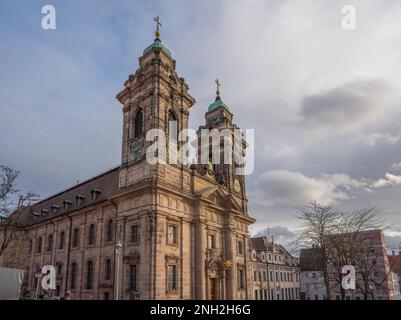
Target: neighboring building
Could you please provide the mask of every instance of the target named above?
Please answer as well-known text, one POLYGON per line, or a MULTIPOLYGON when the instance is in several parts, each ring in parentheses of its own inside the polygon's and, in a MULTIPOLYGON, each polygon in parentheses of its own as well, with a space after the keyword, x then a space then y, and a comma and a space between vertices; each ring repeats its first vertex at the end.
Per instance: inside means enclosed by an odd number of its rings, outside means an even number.
MULTIPOLYGON (((117 98, 123 104, 122 152, 121 165, 67 189, 13 215, 13 228, 18 230, 18 234, 2 257, 1 266, 20 267, 26 270, 25 288, 29 296, 34 297, 37 281, 35 274, 37 268, 47 264, 55 265, 57 273, 57 287, 55 295, 62 296, 71 291, 71 299, 147 299, 253 299, 249 255, 249 225, 256 221, 248 215, 244 177, 236 174, 233 164, 195 165, 151 164, 146 161, 146 149, 153 143, 145 140, 146 133, 151 129, 160 129, 167 134, 166 149, 170 158, 177 152, 177 132, 188 128, 189 110, 195 102, 184 79, 176 73, 176 63, 168 49, 162 43, 157 29, 156 38, 139 59, 139 69, 129 76, 117 98), (115 252, 121 242, 121 252, 115 252), (116 284, 118 278, 118 293, 116 284)), ((200 128, 234 129, 233 114, 218 95, 205 114, 206 125, 200 128)), ((281 274, 286 274, 287 282, 282 281, 275 289, 294 286, 298 278, 292 278, 293 283, 289 283, 289 274, 296 273, 297 267, 287 265, 286 253, 276 245, 271 255, 282 256, 283 261, 272 265, 281 274)))
POLYGON ((251 238, 250 248, 252 279, 251 283, 252 285, 253 299, 258 300, 295 300, 299 299, 299 259, 293 256, 281 245, 268 241, 267 237, 258 237, 256 238, 251 238))
POLYGON ((319 262, 319 256, 322 249, 316 248, 312 248, 308 249, 301 249, 300 254, 300 296, 302 300, 327 300, 327 294, 323 271, 320 263, 319 262))
POLYGON ((389 255, 388 258, 391 271, 393 287, 395 294, 395 300, 401 300, 401 251, 400 251, 397 256, 394 251, 392 251, 392 255, 389 255))
MULTIPOLYGON (((368 300, 393 300, 397 298, 397 293, 394 289, 392 272, 390 270, 390 266, 383 232, 380 230, 371 230, 356 233, 333 235, 327 238, 326 244, 326 250, 331 250, 340 237, 342 242, 348 243, 351 247, 353 242, 363 249, 360 256, 362 259, 357 259, 351 264, 355 267, 356 273, 356 290, 345 290, 345 300, 364 300, 366 295, 368 300), (363 281, 362 272, 367 280, 363 281)), ((341 288, 336 273, 338 269, 329 263, 330 289, 331 299, 341 300, 341 288)))

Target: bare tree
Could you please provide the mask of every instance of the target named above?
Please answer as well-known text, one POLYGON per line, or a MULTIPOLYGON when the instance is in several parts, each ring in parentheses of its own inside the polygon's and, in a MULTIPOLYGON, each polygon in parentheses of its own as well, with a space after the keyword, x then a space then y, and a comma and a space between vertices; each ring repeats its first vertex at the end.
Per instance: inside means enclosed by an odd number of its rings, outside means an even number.
POLYGON ((375 214, 374 207, 368 207, 352 213, 347 213, 339 211, 327 206, 323 206, 313 201, 310 205, 300 208, 298 217, 302 222, 301 228, 298 234, 297 241, 298 245, 304 247, 316 247, 322 249, 317 251, 318 255, 316 259, 323 273, 326 286, 328 299, 331 299, 332 292, 330 284, 334 282, 334 287, 339 288, 341 299, 345 299, 345 291, 341 285, 343 276, 341 268, 345 265, 355 265, 359 278, 358 287, 366 299, 370 289, 373 259, 368 237, 366 231, 383 228, 382 222, 375 214))
MULTIPOLYGON (((322 249, 326 247, 327 235, 331 234, 337 230, 337 224, 342 214, 338 211, 328 206, 323 206, 316 202, 311 202, 309 205, 299 208, 299 213, 296 217, 302 221, 300 230, 299 230, 297 238, 295 242, 298 247, 311 248, 309 247, 320 248, 323 250, 316 250, 317 255, 315 258, 323 273, 324 281, 327 289, 328 289, 330 284, 330 280, 328 270, 328 257, 326 251, 322 249)), ((327 290, 327 298, 331 299, 330 291, 327 290)))
POLYGON ((19 190, 16 185, 16 181, 20 173, 20 172, 6 166, 0 166, 0 258, 12 241, 18 238, 18 231, 20 227, 19 221, 24 208, 32 204, 38 200, 38 195, 32 191, 24 193, 19 190))

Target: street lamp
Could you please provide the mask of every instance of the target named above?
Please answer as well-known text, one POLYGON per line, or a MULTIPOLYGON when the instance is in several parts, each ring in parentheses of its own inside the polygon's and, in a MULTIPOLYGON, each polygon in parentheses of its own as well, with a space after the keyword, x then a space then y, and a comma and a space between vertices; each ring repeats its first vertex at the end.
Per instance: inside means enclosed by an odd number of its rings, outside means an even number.
POLYGON ((119 240, 116 245, 116 272, 115 295, 115 300, 118 300, 119 286, 119 266, 120 256, 122 252, 123 245, 120 240, 119 240))

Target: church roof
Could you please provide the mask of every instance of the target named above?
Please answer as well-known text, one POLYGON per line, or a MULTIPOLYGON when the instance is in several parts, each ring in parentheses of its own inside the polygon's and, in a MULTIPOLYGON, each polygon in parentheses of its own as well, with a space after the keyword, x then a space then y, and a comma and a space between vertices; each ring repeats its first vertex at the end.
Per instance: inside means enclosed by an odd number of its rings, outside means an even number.
POLYGON ((101 202, 107 200, 118 192, 118 180, 120 166, 116 166, 116 167, 84 181, 56 194, 42 200, 26 208, 21 216, 19 216, 19 223, 25 225, 30 225, 87 207, 101 202), (92 191, 97 193, 96 197, 92 197, 92 191), (78 197, 81 201, 77 201, 78 197))
POLYGON ((167 55, 171 57, 171 53, 169 49, 168 49, 162 44, 160 39, 158 38, 156 38, 153 43, 146 48, 143 52, 143 54, 145 54, 154 48, 157 48, 161 50, 167 54, 167 55))
POLYGON ((225 108, 225 109, 229 110, 229 107, 223 102, 219 96, 217 96, 215 102, 211 104, 210 104, 208 108, 208 112, 221 108, 225 108))

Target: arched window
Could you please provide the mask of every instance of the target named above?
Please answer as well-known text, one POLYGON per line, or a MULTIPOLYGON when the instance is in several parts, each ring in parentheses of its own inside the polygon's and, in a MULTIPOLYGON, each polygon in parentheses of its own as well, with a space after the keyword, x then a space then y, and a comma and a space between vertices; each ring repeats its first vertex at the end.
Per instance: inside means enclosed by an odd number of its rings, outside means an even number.
POLYGON ((141 135, 142 134, 143 126, 143 113, 142 109, 140 109, 136 112, 134 122, 134 136, 135 138, 141 135))
POLYGON ((71 276, 70 280, 71 280, 70 284, 70 288, 73 289, 77 288, 76 287, 77 272, 78 270, 77 263, 73 262, 71 265, 71 276))
POLYGON ((65 234, 63 230, 60 234, 59 244, 59 248, 60 250, 64 249, 64 244, 65 234))
POLYGON ((178 121, 176 116, 174 112, 170 111, 169 112, 168 120, 169 124, 169 138, 175 140, 173 141, 177 141, 178 139, 178 121))
POLYGON ((72 246, 75 248, 79 246, 79 229, 77 228, 75 228, 73 234, 73 241, 72 246))
POLYGON ((106 259, 105 264, 105 280, 111 280, 112 271, 111 267, 112 268, 111 260, 110 259, 106 259))
POLYGON ((110 219, 107 224, 106 237, 106 241, 112 241, 113 237, 113 221, 114 220, 110 219))
POLYGON ((92 224, 89 226, 89 230, 88 243, 90 245, 94 245, 95 243, 95 226, 96 225, 92 224))
POLYGON ((91 290, 93 289, 93 275, 94 267, 93 262, 89 260, 87 263, 87 274, 86 289, 91 290))

